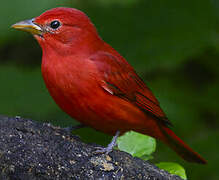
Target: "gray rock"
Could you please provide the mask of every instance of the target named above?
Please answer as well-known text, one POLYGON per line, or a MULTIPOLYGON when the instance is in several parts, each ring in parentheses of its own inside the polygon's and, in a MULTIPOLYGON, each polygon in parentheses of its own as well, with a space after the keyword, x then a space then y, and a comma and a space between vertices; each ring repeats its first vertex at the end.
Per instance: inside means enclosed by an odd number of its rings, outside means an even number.
POLYGON ((12 118, 0 116, 0 180, 63 180, 71 179, 96 180, 109 180, 113 179, 118 180, 140 179, 149 180, 181 180, 179 176, 172 175, 165 171, 159 169, 155 166, 138 158, 133 157, 127 153, 115 150, 108 155, 102 154, 95 154, 95 145, 85 144, 76 136, 71 135, 64 129, 50 125, 52 124, 35 122, 31 120, 18 117, 12 118))

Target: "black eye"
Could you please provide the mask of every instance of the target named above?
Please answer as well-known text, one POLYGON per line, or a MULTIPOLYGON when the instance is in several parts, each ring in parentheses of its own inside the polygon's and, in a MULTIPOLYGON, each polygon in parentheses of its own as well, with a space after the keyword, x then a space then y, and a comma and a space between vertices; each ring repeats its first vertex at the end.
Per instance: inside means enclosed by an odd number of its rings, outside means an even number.
POLYGON ((56 21, 52 21, 50 24, 50 26, 52 29, 56 29, 61 25, 59 21, 55 20, 56 21))

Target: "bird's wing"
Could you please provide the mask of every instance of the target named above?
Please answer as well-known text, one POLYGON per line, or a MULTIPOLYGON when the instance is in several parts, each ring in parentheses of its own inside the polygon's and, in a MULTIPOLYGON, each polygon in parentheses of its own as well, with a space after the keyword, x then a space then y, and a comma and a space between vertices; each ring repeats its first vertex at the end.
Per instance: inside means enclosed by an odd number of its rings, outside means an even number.
POLYGON ((94 62, 102 78, 101 87, 105 90, 111 94, 127 100, 138 107, 146 113, 151 115, 162 122, 163 124, 167 125, 171 125, 171 122, 167 118, 165 114, 162 110, 160 106, 158 101, 143 81, 136 73, 132 67, 120 56, 113 56, 112 54, 105 52, 99 52, 94 55, 88 58, 94 62))

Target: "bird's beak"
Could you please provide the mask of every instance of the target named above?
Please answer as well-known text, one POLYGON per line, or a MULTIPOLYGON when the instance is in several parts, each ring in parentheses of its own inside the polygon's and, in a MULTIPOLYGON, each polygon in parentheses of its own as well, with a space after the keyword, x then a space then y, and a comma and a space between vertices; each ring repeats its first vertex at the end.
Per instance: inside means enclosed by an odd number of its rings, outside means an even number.
POLYGON ((11 27, 16 29, 19 30, 29 32, 35 35, 42 35, 43 31, 43 30, 40 26, 35 23, 34 24, 34 19, 28 19, 30 20, 21 21, 12 25, 11 27))

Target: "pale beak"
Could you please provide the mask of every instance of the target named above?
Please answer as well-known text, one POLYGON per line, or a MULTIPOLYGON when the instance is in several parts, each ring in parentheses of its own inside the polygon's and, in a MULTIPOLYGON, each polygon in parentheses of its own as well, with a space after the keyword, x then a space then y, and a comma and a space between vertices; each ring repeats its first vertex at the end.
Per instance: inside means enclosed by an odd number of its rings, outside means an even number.
POLYGON ((19 30, 31 33, 35 35, 39 35, 41 36, 43 32, 43 29, 38 25, 34 23, 34 19, 28 19, 30 20, 21 21, 12 25, 11 27, 16 29, 19 30))

